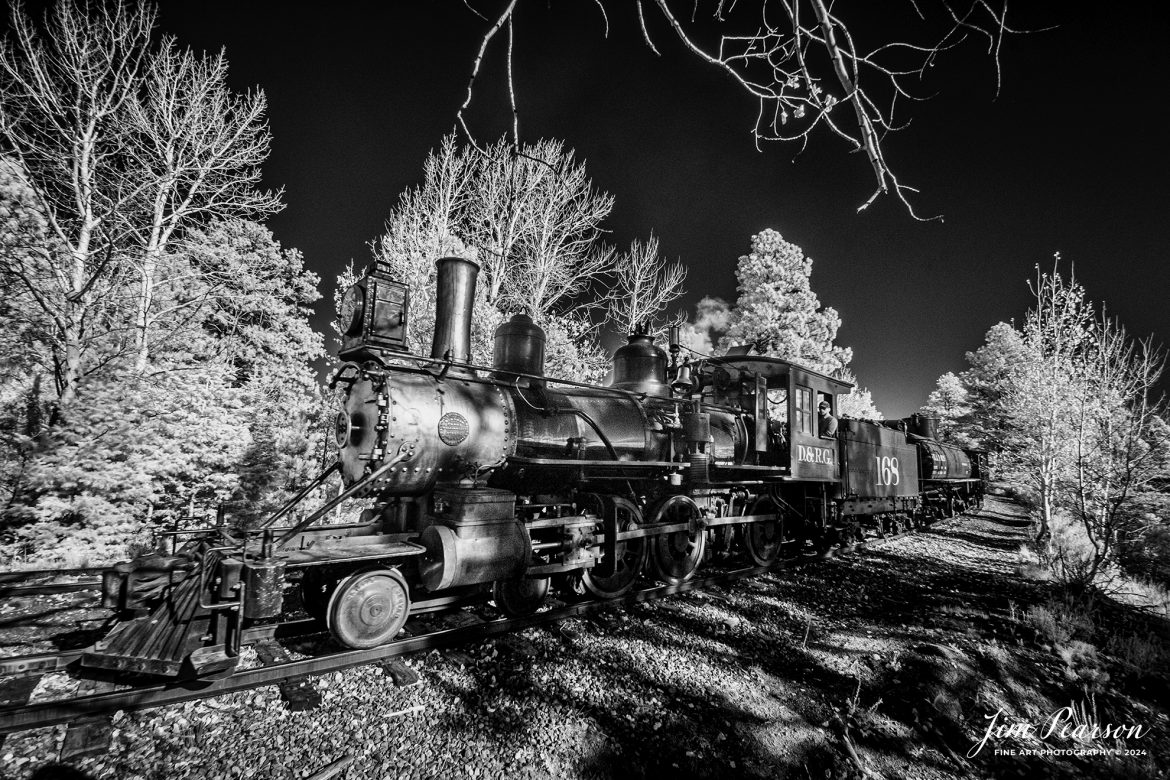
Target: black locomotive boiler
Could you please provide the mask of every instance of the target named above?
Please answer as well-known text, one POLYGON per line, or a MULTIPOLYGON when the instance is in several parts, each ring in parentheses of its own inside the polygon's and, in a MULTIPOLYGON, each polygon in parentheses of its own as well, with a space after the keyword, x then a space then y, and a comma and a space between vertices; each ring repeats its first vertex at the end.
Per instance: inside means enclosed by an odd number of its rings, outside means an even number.
POLYGON ((851 385, 780 359, 739 354, 680 362, 676 337, 668 353, 640 332, 616 352, 609 387, 544 376, 544 333, 529 317, 517 315, 497 329, 492 367, 470 363, 471 306, 479 267, 464 258, 438 260, 436 324, 430 357, 410 353, 406 340, 410 292, 377 263, 347 292, 340 317, 343 365, 331 380, 344 400, 336 421, 337 461, 257 530, 230 529, 223 525, 194 533, 180 551, 119 564, 104 574, 103 599, 129 617, 83 656, 83 665, 160 675, 201 675, 234 667, 245 627, 281 615, 288 582, 298 580, 304 609, 324 621, 339 643, 350 648, 372 647, 393 639, 410 616, 488 591, 501 611, 515 616, 536 611, 552 587, 602 598, 623 596, 642 576, 676 584, 694 576, 709 551, 740 551, 758 566, 804 550, 825 551, 860 538, 866 525, 881 532, 951 514, 981 501, 986 467, 982 454, 938 443, 927 419, 885 424, 843 418, 836 438, 821 438, 814 411, 822 400, 833 408, 851 385), (279 524, 333 473, 339 473, 345 490, 292 525, 279 524), (356 525, 318 525, 339 503, 363 497, 373 503, 356 525))

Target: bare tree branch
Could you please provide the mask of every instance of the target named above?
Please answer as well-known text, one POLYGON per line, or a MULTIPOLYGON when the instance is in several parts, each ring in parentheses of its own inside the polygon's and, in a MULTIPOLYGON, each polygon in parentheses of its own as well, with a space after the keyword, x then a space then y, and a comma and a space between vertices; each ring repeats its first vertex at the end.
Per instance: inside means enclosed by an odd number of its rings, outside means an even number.
MULTIPOLYGON (((686 51, 724 72, 738 87, 759 102, 752 131, 758 147, 762 141, 798 142, 803 149, 812 133, 821 127, 864 152, 877 185, 874 192, 857 210, 864 210, 881 195, 892 194, 914 218, 920 220, 909 199, 918 190, 901 182, 886 158, 883 144, 887 134, 905 128, 909 123, 896 118, 901 101, 925 100, 915 92, 941 53, 954 49, 971 36, 986 39, 986 54, 993 60, 997 93, 1002 79, 999 57, 1004 37, 1019 32, 1007 24, 1007 0, 932 0, 929 8, 936 9, 944 30, 920 43, 910 39, 882 41, 860 52, 853 32, 859 21, 846 22, 823 0, 765 0, 748 13, 755 14, 733 31, 723 32, 737 4, 716 0, 711 22, 696 23, 701 2, 694 0, 689 22, 678 16, 667 0, 654 0, 655 6, 686 51), (844 120, 834 108, 843 102, 851 105, 850 117, 844 120), (699 43, 714 30, 718 37, 717 47, 699 43)), ((464 119, 484 54, 503 21, 512 19, 517 2, 513 0, 481 39, 465 101, 456 114, 465 133, 475 143, 464 119)), ((657 55, 661 52, 652 40, 641 0, 635 2, 638 28, 648 48, 657 55)), ((936 20, 925 13, 926 5, 912 4, 922 29, 907 29, 908 38, 921 34, 936 20)), ((515 39, 508 37, 508 92, 514 108, 516 99, 510 60, 515 39)), ((515 117, 512 140, 519 142, 515 117)))
POLYGON ((607 297, 609 319, 619 333, 633 333, 640 327, 649 326, 654 331, 655 320, 684 293, 682 286, 687 274, 686 268, 679 262, 668 263, 659 253, 658 239, 652 236, 647 242, 634 241, 626 252, 620 253, 616 258, 613 271, 615 282, 607 297))
POLYGON ((464 113, 470 105, 473 95, 473 90, 485 52, 492 39, 504 23, 510 19, 518 0, 510 0, 508 4, 497 20, 485 34, 474 62, 467 88, 467 93, 464 101, 457 112, 456 117, 470 143, 478 150, 480 149, 466 123, 464 113))

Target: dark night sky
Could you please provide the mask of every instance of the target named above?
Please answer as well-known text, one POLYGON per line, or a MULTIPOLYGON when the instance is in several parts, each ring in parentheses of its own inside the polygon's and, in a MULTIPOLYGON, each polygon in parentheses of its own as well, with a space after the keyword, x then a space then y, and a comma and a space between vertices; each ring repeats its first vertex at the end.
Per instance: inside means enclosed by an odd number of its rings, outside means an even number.
MULTIPOLYGON (((1047 17, 1019 19, 1024 26, 1059 25, 1050 31, 1009 39, 1002 52, 1003 86, 997 99, 992 64, 974 48, 960 51, 938 67, 940 95, 914 108, 913 126, 887 140, 886 156, 904 181, 922 189, 915 203, 923 214, 943 213, 946 222, 917 223, 890 197, 857 214, 872 188, 869 166, 840 141, 823 134, 800 156, 792 146, 770 145, 758 154, 748 133, 756 105, 719 73, 684 53, 662 24, 655 31, 662 58, 642 45, 630 4, 612 4, 609 40, 593 2, 529 3, 518 20, 516 62, 522 138, 561 137, 585 159, 595 184, 616 196, 610 239, 620 246, 654 231, 667 255, 689 265, 688 305, 707 294, 735 300, 735 263, 754 233, 772 226, 814 258, 813 290, 844 317, 838 341, 854 348, 853 368, 886 416, 904 416, 920 406, 940 373, 964 368, 963 353, 979 346, 988 326, 1026 311, 1033 268, 1060 250, 1095 300, 1105 300, 1134 332, 1170 340, 1170 267, 1162 257, 1169 244, 1166 135, 1167 25, 1161 20, 1110 19, 1074 4, 1045 4, 1047 17)), ((400 191, 418 182, 426 153, 453 124, 483 27, 459 0, 422 3, 408 14, 370 5, 166 0, 162 5, 162 29, 198 50, 226 47, 236 88, 259 86, 268 94, 273 147, 264 181, 285 190, 286 209, 269 223, 282 244, 299 248, 323 281, 318 325, 324 328, 334 273, 351 257, 362 265, 400 191)), ((489 62, 476 98, 475 128, 485 137, 502 132, 508 113, 500 71, 489 62)), ((498 3, 472 2, 493 12, 498 3)))

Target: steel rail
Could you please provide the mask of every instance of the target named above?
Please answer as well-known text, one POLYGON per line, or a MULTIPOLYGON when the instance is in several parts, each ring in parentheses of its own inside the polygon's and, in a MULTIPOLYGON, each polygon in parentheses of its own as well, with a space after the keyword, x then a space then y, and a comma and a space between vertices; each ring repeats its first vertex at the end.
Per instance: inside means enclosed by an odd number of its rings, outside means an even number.
MULTIPOLYGON (((615 599, 584 601, 521 617, 505 618, 408 637, 374 648, 348 651, 239 671, 220 680, 197 680, 180 683, 166 683, 69 699, 55 700, 0 709, 0 735, 31 729, 69 723, 80 718, 122 711, 137 711, 225 695, 311 675, 322 675, 407 654, 459 645, 532 627, 549 625, 616 605, 625 606, 656 601, 674 595, 822 560, 822 556, 803 556, 784 558, 767 565, 744 567, 678 584, 649 587, 615 599)), ((866 540, 865 547, 872 548, 915 533, 916 528, 904 532, 866 540)), ((251 630, 278 629, 279 625, 251 630)))
POLYGON ((99 590, 102 584, 100 579, 89 579, 70 583, 55 583, 16 585, 0 585, 0 598, 13 598, 23 596, 48 595, 64 594, 92 590, 99 590))
MULTIPOLYGON (((79 659, 89 648, 79 648, 73 650, 15 656, 0 657, 0 677, 17 676, 66 670, 71 664, 79 659)), ((265 639, 297 638, 327 632, 323 624, 313 618, 300 618, 279 623, 250 627, 244 630, 241 639, 241 644, 250 644, 265 639)), ((485 599, 480 594, 462 597, 446 597, 417 601, 412 609, 411 617, 447 610, 453 610, 477 605, 485 599)))
MULTIPOLYGON (((25 675, 35 673, 46 673, 65 670, 82 656, 89 647, 53 653, 33 654, 0 658, 0 677, 25 675)), ((243 631, 241 641, 247 645, 261 640, 276 638, 296 638, 324 632, 324 628, 315 619, 307 618, 275 624, 251 627, 243 631)))
POLYGON ((61 700, 56 700, 0 710, 0 734, 68 723, 79 718, 115 712, 141 710, 229 694, 309 675, 321 675, 406 654, 458 645, 536 626, 547 625, 617 604, 628 606, 635 603, 654 601, 669 596, 766 572, 778 566, 772 564, 747 568, 674 585, 647 588, 617 599, 587 601, 516 618, 505 618, 408 637, 371 649, 355 650, 239 671, 221 680, 163 684, 61 700))
POLYGON ((39 577, 86 576, 100 574, 108 567, 85 567, 83 568, 53 569, 46 569, 4 572, 0 572, 0 584, 19 583, 39 577))

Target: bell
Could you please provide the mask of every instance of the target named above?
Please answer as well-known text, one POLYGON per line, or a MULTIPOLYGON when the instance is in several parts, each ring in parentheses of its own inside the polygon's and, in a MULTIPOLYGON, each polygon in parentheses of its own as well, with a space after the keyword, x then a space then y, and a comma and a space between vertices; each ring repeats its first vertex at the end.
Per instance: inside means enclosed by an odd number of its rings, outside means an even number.
POLYGON ((688 393, 694 386, 689 363, 684 363, 679 369, 675 380, 671 383, 671 387, 677 392, 684 394, 688 393))

